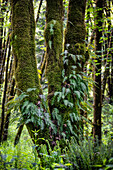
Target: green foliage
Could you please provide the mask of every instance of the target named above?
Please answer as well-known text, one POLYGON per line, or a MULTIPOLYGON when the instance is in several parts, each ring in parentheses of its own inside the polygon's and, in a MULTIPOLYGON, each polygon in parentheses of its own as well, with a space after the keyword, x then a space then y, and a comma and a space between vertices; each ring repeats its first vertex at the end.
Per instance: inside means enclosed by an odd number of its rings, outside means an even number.
POLYGON ((86 75, 81 71, 78 74, 77 66, 79 62, 79 67, 81 67, 80 61, 82 57, 82 55, 73 55, 69 53, 68 54, 68 50, 65 50, 62 54, 63 58, 64 68, 62 71, 62 80, 63 78, 62 87, 62 91, 57 91, 54 93, 54 97, 52 99, 52 106, 57 101, 58 104, 59 102, 59 108, 54 108, 52 115, 54 119, 56 119, 58 127, 59 133, 61 133, 61 137, 63 134, 63 137, 69 139, 71 135, 73 135, 77 137, 78 129, 77 124, 78 126, 78 121, 80 124, 81 119, 80 114, 80 109, 83 110, 84 110, 85 107, 82 106, 86 104, 85 103, 85 102, 83 103, 86 92, 88 96, 88 80, 86 75), (69 62, 69 58, 70 56, 73 61, 73 65, 71 67, 71 72, 68 76, 66 68, 64 67, 66 66, 68 67, 69 62), (61 109, 63 113, 61 114, 60 115, 60 111, 61 109))
MULTIPOLYGON (((23 132, 22 137, 19 144, 18 144, 15 148, 13 144, 15 133, 15 129, 16 127, 14 122, 11 126, 10 124, 9 133, 9 135, 8 142, 4 142, 0 147, 0 169, 6 170, 4 169, 10 170, 14 168, 17 169, 24 169, 30 170, 30 169, 34 170, 35 157, 33 153, 32 146, 33 144, 28 134, 27 129, 24 128, 23 132)), ((40 161, 39 158, 37 158, 39 163, 40 165, 40 161)))
MULTIPOLYGON (((13 133, 15 133, 15 125, 13 124, 10 128, 10 135, 11 135, 7 142, 1 145, 0 148, 0 168, 2 169, 13 170, 13 168, 17 169, 28 170, 51 170, 49 169, 56 170, 54 169, 65 170, 67 169, 72 170, 97 170, 104 169, 106 170, 111 168, 112 170, 113 164, 113 140, 112 142, 107 144, 108 145, 103 144, 99 146, 97 141, 97 145, 95 145, 94 141, 90 138, 87 139, 89 140, 83 139, 79 140, 79 144, 75 139, 76 138, 72 138, 70 142, 66 139, 67 146, 62 149, 61 150, 60 144, 57 140, 56 145, 53 150, 48 141, 49 140, 46 140, 47 144, 47 145, 39 145, 40 149, 40 154, 39 152, 40 157, 37 156, 36 148, 37 146, 33 144, 28 134, 27 129, 24 129, 20 142, 15 148, 12 144, 13 139, 11 138, 13 137, 12 130, 14 130, 13 133), (49 149, 49 153, 48 154, 47 148, 48 144, 49 149)), ((38 132, 33 132, 36 134, 36 137, 38 132)), ((37 141, 37 136, 36 138, 37 141)))
POLYGON ((94 144, 94 140, 89 138, 88 140, 84 139, 79 140, 79 144, 74 138, 72 138, 70 143, 69 144, 69 150, 66 151, 66 157, 67 161, 71 163, 73 166, 73 168, 71 169, 78 170, 100 170, 98 169, 103 168, 107 169, 108 167, 111 168, 113 167, 112 156, 113 158, 113 143, 112 141, 106 145, 102 143, 100 147, 97 140, 94 144), (110 161, 111 159, 111 163, 110 161))
POLYGON ((102 120, 103 124, 102 128, 103 136, 102 141, 106 144, 112 140, 113 140, 113 105, 107 103, 107 101, 104 101, 104 105, 102 111, 102 120))
POLYGON ((25 92, 23 92, 17 97, 12 100, 10 100, 7 104, 8 108, 8 112, 13 112, 11 113, 15 116, 12 119, 12 121, 18 120, 18 124, 17 127, 18 127, 23 124, 27 124, 31 122, 39 129, 44 130, 44 129, 47 124, 48 128, 49 126, 55 131, 56 129, 54 124, 52 123, 48 109, 46 96, 44 95, 40 95, 40 101, 37 101, 37 104, 35 104, 31 102, 27 99, 29 96, 29 92, 34 91, 37 89, 35 88, 30 88, 25 92))
MULTIPOLYGON (((49 153, 48 153, 46 145, 42 145, 38 146, 42 149, 40 149, 40 159, 37 155, 36 148, 37 146, 32 143, 31 139, 30 139, 27 131, 26 130, 28 129, 24 129, 24 134, 23 132, 22 137, 20 142, 15 148, 12 144, 12 136, 7 140, 9 141, 5 143, 0 146, 0 169, 5 169, 9 170, 13 169, 32 170, 41 170, 59 169, 66 169, 70 167, 72 165, 65 160, 65 156, 66 155, 62 154, 60 146, 58 141, 54 149, 52 150, 48 141, 46 141, 49 147, 49 153)), ((15 125, 13 125, 10 130, 14 129, 15 127, 15 125)), ((33 132, 37 135, 38 132, 33 132)), ((13 133, 11 132, 10 132, 11 134, 13 133)))

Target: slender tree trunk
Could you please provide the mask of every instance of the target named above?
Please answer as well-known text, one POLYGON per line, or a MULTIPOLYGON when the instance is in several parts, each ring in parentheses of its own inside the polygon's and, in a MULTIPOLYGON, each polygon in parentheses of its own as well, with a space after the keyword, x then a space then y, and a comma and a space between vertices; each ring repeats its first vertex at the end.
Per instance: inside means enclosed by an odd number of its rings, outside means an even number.
POLYGON ((95 79, 94 94, 94 123, 93 132, 94 138, 98 137, 99 142, 101 142, 101 118, 102 104, 101 83, 101 57, 102 53, 100 52, 101 50, 101 46, 100 39, 102 36, 102 31, 99 31, 100 28, 102 28, 102 22, 103 6, 103 1, 101 0, 97 0, 96 3, 97 14, 96 19, 97 22, 96 27, 96 36, 95 40, 96 52, 96 58, 98 65, 96 65, 95 70, 94 81, 95 79))
MULTIPOLYGON (((4 126, 3 139, 3 141, 7 141, 8 133, 9 124, 11 112, 9 114, 9 111, 6 115, 4 126)), ((11 87, 10 96, 10 100, 13 99, 14 93, 15 79, 13 79, 11 83, 11 87)))
MULTIPOLYGON (((113 102, 113 53, 111 53, 111 60, 112 58, 111 65, 111 74, 109 79, 110 79, 109 93, 110 99, 110 104, 112 104, 113 102)), ((112 49, 113 47, 113 29, 112 31, 111 35, 112 33, 111 44, 112 49)))
MULTIPOLYGON (((3 11, 2 2, 0 2, 1 7, 0 10, 1 15, 0 16, 0 86, 2 83, 2 79, 1 70, 2 66, 3 52, 3 48, 2 50, 3 42, 3 24, 4 20, 3 15, 3 11)), ((4 1, 3 0, 3 2, 4 2, 4 1)))
MULTIPOLYGON (((109 51, 109 54, 111 61, 110 63, 111 69, 109 67, 109 71, 108 86, 109 90, 110 104, 113 104, 113 52, 111 51, 109 51)), ((113 32, 112 25, 113 25, 111 21, 108 21, 109 25, 108 30, 111 30, 111 33, 109 33, 109 38, 110 36, 109 40, 110 38, 110 43, 108 44, 110 44, 108 48, 113 48, 113 32)), ((108 13, 108 17, 112 17, 112 13, 111 9, 113 5, 113 2, 109 1, 108 4, 108 9, 109 9, 108 13)))
MULTIPOLYGON (((105 61, 105 70, 103 75, 102 88, 102 103, 104 99, 104 92, 105 94, 107 79, 108 81, 108 88, 109 86, 110 72, 110 66, 111 64, 110 59, 112 58, 111 55, 112 55, 110 50, 109 50, 112 46, 112 33, 113 31, 111 30, 111 33, 108 33, 106 34, 107 40, 105 40, 105 55, 104 53, 105 57, 104 55, 105 61)), ((110 0, 107 5, 107 1, 105 1, 106 3, 105 2, 106 12, 106 18, 109 18, 111 14, 109 13, 111 13, 110 8, 110 2, 111 4, 110 0)), ((108 30, 110 30, 111 28, 111 21, 108 20, 107 26, 108 24, 108 30)), ((111 93, 109 91, 109 97, 111 93)))
POLYGON ((10 53, 11 47, 9 43, 9 49, 7 59, 7 61, 5 73, 6 73, 5 80, 4 90, 2 102, 2 112, 1 116, 2 116, 1 122, 0 135, 0 144, 2 140, 2 136, 3 134, 4 128, 5 114, 5 107, 6 95, 8 83, 8 68, 10 56, 10 53))

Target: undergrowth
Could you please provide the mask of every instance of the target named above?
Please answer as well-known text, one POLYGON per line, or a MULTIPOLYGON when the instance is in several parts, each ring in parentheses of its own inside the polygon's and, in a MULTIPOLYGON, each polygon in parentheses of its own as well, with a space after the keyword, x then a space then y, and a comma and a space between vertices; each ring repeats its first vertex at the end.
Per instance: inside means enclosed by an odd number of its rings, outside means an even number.
POLYGON ((8 141, 0 146, 0 170, 52 170, 57 170, 55 169, 62 170, 105 170, 110 169, 108 170, 113 170, 113 140, 109 141, 106 145, 102 143, 100 147, 97 141, 96 146, 92 138, 84 139, 82 137, 82 139, 78 141, 74 138, 72 138, 70 142, 68 140, 66 141, 67 145, 65 148, 61 149, 61 148, 58 141, 54 149, 51 148, 48 141, 47 141, 49 148, 49 154, 47 151, 46 145, 40 145, 40 153, 39 158, 35 149, 36 147, 32 142, 31 138, 29 136, 26 128, 24 128, 19 144, 15 147, 14 146, 12 141, 14 140, 15 131, 13 131, 15 127, 15 125, 11 125, 9 133, 10 133, 8 141))

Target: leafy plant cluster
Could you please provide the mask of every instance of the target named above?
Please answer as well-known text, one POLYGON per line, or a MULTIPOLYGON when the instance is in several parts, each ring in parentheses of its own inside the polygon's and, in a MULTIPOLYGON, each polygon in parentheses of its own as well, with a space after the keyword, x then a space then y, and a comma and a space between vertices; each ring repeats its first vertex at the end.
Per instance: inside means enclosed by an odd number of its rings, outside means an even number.
POLYGON ((63 82, 63 87, 61 92, 55 92, 55 94, 53 95, 57 96, 57 101, 60 102, 63 98, 64 105, 71 108, 74 108, 75 104, 73 103, 74 97, 76 100, 75 102, 78 107, 81 108, 80 103, 84 99, 85 95, 85 92, 88 93, 88 82, 83 77, 87 75, 83 74, 85 73, 81 71, 78 73, 77 67, 78 63, 80 67, 82 67, 80 62, 82 57, 84 56, 80 55, 74 55, 67 52, 69 51, 65 50, 64 53, 61 54, 65 55, 63 57, 63 62, 65 66, 66 64, 68 68, 69 58, 71 58, 73 62, 73 66, 72 64, 71 69, 72 70, 70 74, 68 75, 66 75, 66 71, 64 68, 62 72, 63 82))
POLYGON ((37 105, 29 101, 30 93, 31 93, 37 89, 35 88, 28 88, 26 92, 22 92, 21 95, 12 100, 7 104, 9 108, 9 112, 12 111, 14 116, 12 120, 18 119, 18 127, 23 124, 27 124, 31 122, 39 129, 44 130, 44 128, 48 128, 50 133, 50 139, 51 137, 54 143, 58 140, 64 139, 69 139, 71 134, 73 137, 73 135, 77 137, 77 133, 74 131, 78 131, 77 122, 81 122, 81 118, 79 114, 81 108, 83 110, 80 103, 84 100, 85 94, 86 91, 88 94, 88 83, 85 78, 84 80, 85 75, 83 72, 77 73, 76 68, 77 61, 79 62, 83 56, 79 55, 75 56, 76 55, 69 54, 67 50, 65 50, 63 54, 62 52, 63 58, 63 62, 65 66, 65 63, 68 67, 68 60, 70 56, 73 61, 72 70, 70 74, 66 76, 66 72, 65 68, 63 69, 62 74, 63 80, 62 85, 62 91, 56 92, 55 91, 54 96, 52 99, 52 106, 56 102, 61 106, 61 110, 63 107, 64 114, 60 114, 60 112, 59 108, 54 108, 51 117, 50 115, 48 106, 47 95, 40 95, 40 100, 37 101, 37 105), (56 136, 55 138, 53 137, 56 136))
POLYGON ((101 147, 98 145, 98 141, 96 141, 96 147, 93 139, 89 138, 86 141, 85 139, 78 142, 73 136, 73 139, 72 137, 70 142, 66 139, 67 144, 68 145, 62 149, 64 150, 62 150, 58 141, 57 140, 56 145, 53 150, 47 140, 47 143, 49 147, 49 153, 48 153, 46 145, 40 145, 41 149, 40 150, 40 159, 37 155, 37 153, 33 144, 30 138, 28 140, 28 135, 26 129, 24 132, 24 136, 26 139, 22 138, 19 144, 14 148, 11 141, 12 137, 9 140, 9 141, 0 146, 0 169, 15 170, 19 169, 24 170, 51 170, 49 169, 57 170, 55 169, 62 170, 112 170, 113 168, 113 141, 112 141, 106 145, 102 143, 101 147))
POLYGON ((88 140, 85 139, 80 141, 79 139, 79 143, 73 138, 72 138, 69 144, 69 149, 70 150, 66 151, 66 157, 67 161, 71 163, 73 165, 72 168, 72 169, 77 170, 108 170, 106 169, 112 170, 113 168, 113 141, 110 142, 106 145, 102 143, 99 147, 98 140, 94 142, 93 139, 89 138, 88 139, 88 140))
POLYGON ((47 124, 48 127, 51 126, 51 128, 55 130, 55 127, 51 120, 49 112, 47 106, 47 100, 45 95, 40 95, 40 100, 35 104, 27 99, 28 98, 30 94, 29 93, 37 89, 35 88, 28 88, 26 92, 22 92, 19 96, 8 102, 7 106, 9 107, 8 110, 8 112, 12 111, 13 112, 13 116, 12 121, 18 120, 19 124, 18 122, 17 128, 18 127, 23 124, 27 124, 31 122, 40 129, 43 130, 47 124))
POLYGON ((64 160, 65 155, 62 154, 59 142, 57 142, 57 144, 53 150, 52 149, 50 146, 48 141, 47 141, 49 148, 49 154, 48 154, 46 145, 41 145, 40 155, 40 159, 37 155, 36 148, 33 144, 30 138, 28 138, 28 134, 25 128, 24 130, 24 137, 20 142, 16 147, 13 146, 11 140, 12 140, 12 136, 9 140, 9 141, 0 146, 0 169, 15 170, 19 169, 24 170, 31 170, 54 169, 68 169, 71 165, 71 164, 64 160), (27 140, 25 139, 24 138, 27 138, 27 140))
POLYGON ((80 110, 83 110, 84 112, 83 105, 82 107, 84 99, 86 92, 88 95, 88 82, 85 74, 81 71, 78 74, 77 66, 78 62, 80 67, 81 67, 80 61, 82 57, 82 55, 76 55, 76 56, 69 53, 68 54, 68 50, 66 50, 62 53, 63 57, 63 60, 64 68, 62 72, 62 76, 63 80, 62 84, 62 91, 56 92, 54 94, 52 101, 53 106, 56 101, 58 102, 61 107, 61 108, 66 116, 62 115, 64 114, 59 114, 60 110, 58 108, 54 108, 52 115, 55 120, 57 120, 57 124, 59 128, 58 130, 60 131, 62 136, 65 138, 65 137, 69 139, 70 135, 78 137, 76 132, 78 131, 77 122, 79 122, 81 121, 80 110), (68 68, 69 59, 70 57, 73 63, 71 67, 71 73, 69 74, 66 73, 65 64, 68 68), (82 103, 82 106, 81 104, 82 103))

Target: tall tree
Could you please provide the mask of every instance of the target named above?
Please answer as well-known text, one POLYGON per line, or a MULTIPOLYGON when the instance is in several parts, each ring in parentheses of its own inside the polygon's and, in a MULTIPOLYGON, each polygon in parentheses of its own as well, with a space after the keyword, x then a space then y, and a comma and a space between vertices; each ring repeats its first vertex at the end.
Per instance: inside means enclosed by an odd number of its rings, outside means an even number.
MULTIPOLYGON (((61 53, 62 53, 63 34, 63 20, 62 22, 63 16, 63 0, 55 0, 57 1, 50 0, 46 0, 46 12, 47 10, 46 17, 46 23, 45 32, 46 48, 46 75, 48 82, 48 102, 51 118, 53 121, 53 112, 54 108, 57 108, 59 110, 59 114, 63 116, 64 112, 63 111, 63 107, 62 103, 61 103, 56 100, 53 105, 52 103, 52 99, 54 95, 55 92, 60 92, 62 89, 62 72, 63 66, 61 53)), ((59 133, 58 131, 58 135, 54 135, 52 140, 54 141, 53 144, 54 145, 56 140, 58 139, 59 133)), ((59 124, 54 120, 54 122, 57 126, 59 124)))
MULTIPOLYGON (((85 14, 86 0, 81 0, 83 1, 78 0, 74 1, 76 0, 71 0, 69 1, 68 14, 68 18, 66 31, 65 40, 65 50, 68 43, 69 46, 68 51, 71 54, 78 55, 82 55, 84 56, 86 51, 85 50, 85 38, 86 32, 85 27, 85 23, 84 18, 85 20, 85 14)), ((70 73, 72 69, 71 67, 73 64, 73 62, 70 58, 69 60, 69 64, 67 69, 69 73, 70 73)))
POLYGON ((63 30, 63 25, 62 21, 63 15, 63 1, 61 0, 57 0, 55 1, 51 0, 47 0, 47 8, 46 20, 45 37, 47 50, 46 57, 46 74, 48 81, 48 99, 50 111, 52 113, 54 107, 60 107, 60 105, 58 106, 54 104, 52 107, 51 103, 51 99, 53 96, 55 91, 61 91, 62 87, 62 61, 61 54, 62 50, 63 34, 62 36, 63 30))
POLYGON ((9 15, 9 13, 7 9, 8 3, 8 1, 7 0, 5 1, 3 0, 0 5, 1 5, 0 12, 1 10, 0 21, 0 85, 3 89, 3 94, 1 90, 0 91, 0 95, 3 97, 0 99, 2 102, 2 107, 1 118, 0 135, 0 142, 2 141, 2 137, 4 129, 5 121, 5 106, 7 95, 8 79, 8 72, 10 57, 11 51, 10 53, 11 49, 10 40, 9 36, 10 38, 9 27, 8 30, 5 26, 7 19, 9 15), (5 71, 5 75, 4 73, 5 71))
MULTIPOLYGON (((68 53, 68 65, 65 64, 64 66, 66 71, 66 76, 70 77, 69 76, 69 75, 74 73, 75 75, 80 74, 80 71, 83 71, 83 66, 86 60, 86 56, 85 39, 86 32, 85 25, 85 16, 86 0, 71 0, 69 1, 68 14, 68 18, 66 30, 65 39, 65 52, 67 49, 68 53), (73 55, 75 56, 75 60, 76 62, 74 64, 73 58, 70 56, 73 55), (74 70, 72 69, 73 65, 75 65, 75 66, 74 70)), ((76 109, 77 107, 77 97, 74 97, 78 94, 74 94, 74 91, 72 94, 73 102, 75 106, 76 109)), ((80 122, 78 124, 76 121, 77 126, 79 126, 80 122)), ((81 113, 83 116, 83 112, 81 109, 81 113)), ((80 81, 82 81, 81 79, 80 81)))
POLYGON ((94 94, 94 121, 93 134, 95 139, 97 135, 98 137, 99 142, 101 142, 101 117, 102 105, 102 101, 101 84, 101 55, 102 55, 101 51, 102 47, 100 41, 101 36, 102 38, 102 30, 101 32, 102 26, 102 22, 103 6, 103 0, 96 0, 96 20, 95 18, 96 26, 96 32, 95 43, 96 57, 97 63, 98 63, 95 68, 94 81, 95 79, 94 94))
MULTIPOLYGON (((37 69, 37 65, 35 55, 35 23, 34 16, 33 1, 31 0, 22 0, 18 1, 14 0, 11 0, 12 16, 12 37, 13 47, 15 71, 15 79, 16 85, 19 90, 18 91, 18 96, 20 93, 20 91, 26 92, 25 91, 29 88, 37 87, 36 91, 33 91, 29 93, 29 97, 27 100, 36 104, 38 100, 38 96, 40 92, 40 87, 38 74, 37 69)), ((35 126, 32 122, 28 122, 30 123, 26 124, 28 130, 31 137, 34 138, 34 134, 33 134, 32 130, 35 130, 35 126)), ((17 134, 20 135, 23 127, 23 125, 22 125, 19 130, 21 131, 17 134)))

